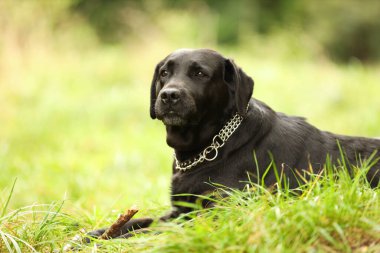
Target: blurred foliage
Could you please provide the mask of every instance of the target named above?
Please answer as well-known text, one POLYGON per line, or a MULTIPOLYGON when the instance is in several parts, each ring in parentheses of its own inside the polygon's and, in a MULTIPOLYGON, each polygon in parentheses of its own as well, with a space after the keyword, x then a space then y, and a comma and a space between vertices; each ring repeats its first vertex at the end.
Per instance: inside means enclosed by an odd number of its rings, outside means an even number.
MULTIPOLYGON (((172 157, 172 150, 165 144, 165 129, 161 122, 149 118, 149 89, 152 73, 157 62, 173 50, 183 47, 209 47, 236 61, 255 81, 254 97, 265 102, 277 111, 306 117, 317 127, 344 134, 368 136, 380 136, 380 108, 379 97, 380 63, 365 64, 379 59, 378 3, 370 0, 325 1, 273 0, 232 1, 216 0, 194 1, 144 0, 138 1, 102 0, 0 0, 0 206, 7 201, 8 193, 13 192, 7 211, 9 219, 0 221, 0 232, 7 232, 35 246, 39 252, 52 252, 51 247, 64 244, 64 240, 77 234, 79 227, 91 229, 101 227, 114 221, 111 209, 121 210, 135 203, 142 209, 138 215, 160 217, 169 206, 169 191, 172 157), (56 204, 40 205, 44 203, 60 203, 64 199, 63 216, 56 219, 44 213, 56 210, 56 204), (18 181, 14 190, 10 190, 16 176, 18 181), (348 64, 335 64, 330 57, 348 64)), ((4 246, 3 237, 0 241, 0 252, 4 246)), ((145 246, 152 246, 143 238, 145 246)))
MULTIPOLYGON (((322 38, 340 39, 329 26, 332 22, 321 18, 318 23, 300 22, 310 18, 305 13, 323 14, 313 10, 324 7, 310 2, 308 12, 299 1, 175 1, 159 0, 145 1, 19 0, 0 0, 0 172, 0 189, 8 187, 16 176, 18 181, 11 207, 17 207, 35 202, 44 203, 62 199, 63 194, 81 208, 91 209, 95 204, 108 211, 111 206, 124 206, 135 203, 146 209, 169 203, 168 192, 172 150, 166 145, 164 128, 160 122, 149 119, 149 87, 155 64, 170 52, 181 47, 210 47, 235 60, 256 82, 254 97, 266 102, 276 110, 291 114, 305 116, 318 127, 345 134, 379 136, 380 108, 378 96, 380 75, 379 64, 365 64, 354 60, 344 65, 332 63, 326 55, 328 51, 321 45, 322 38)), ((332 6, 331 13, 322 15, 334 17, 332 6)), ((347 16, 354 24, 356 19, 347 16)), ((367 16, 369 21, 379 22, 367 16)))
POLYGON ((332 1, 325 1, 324 5, 313 0, 313 4, 308 5, 305 12, 305 29, 310 31, 323 46, 333 59, 346 62, 354 57, 365 62, 375 61, 380 59, 380 1, 374 0, 355 1, 355 0, 336 0, 332 1))
POLYGON ((240 0, 236 1, 224 0, 197 0, 191 1, 177 0, 77 0, 70 5, 71 10, 83 16, 95 29, 101 40, 108 43, 116 43, 121 41, 133 31, 151 36, 142 26, 143 22, 155 23, 159 19, 166 19, 160 13, 170 10, 181 11, 186 10, 202 19, 203 26, 210 26, 209 30, 200 28, 199 33, 212 31, 216 32, 217 43, 223 45, 238 45, 245 33, 270 34, 282 29, 289 32, 303 33, 319 44, 323 52, 331 58, 340 62, 347 62, 354 58, 367 62, 379 61, 380 57, 380 0, 365 0, 361 1, 351 0, 312 1, 292 0, 240 0))

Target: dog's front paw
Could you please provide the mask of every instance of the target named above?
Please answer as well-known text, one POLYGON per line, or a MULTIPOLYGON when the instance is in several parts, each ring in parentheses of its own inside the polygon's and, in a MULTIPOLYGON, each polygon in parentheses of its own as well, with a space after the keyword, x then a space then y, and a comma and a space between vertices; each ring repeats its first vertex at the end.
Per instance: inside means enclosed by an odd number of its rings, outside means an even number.
POLYGON ((86 237, 84 237, 84 242, 86 243, 90 243, 91 241, 91 239, 96 239, 100 237, 100 236, 104 234, 104 232, 108 229, 106 228, 101 228, 103 229, 99 229, 91 231, 87 233, 86 232, 86 237))
MULTIPOLYGON (((153 221, 153 219, 149 218, 141 218, 137 219, 133 219, 129 221, 120 228, 120 230, 116 231, 115 235, 107 239, 118 238, 128 238, 132 236, 133 236, 133 231, 149 227, 150 225, 153 221)), ((103 229, 98 229, 87 233, 85 239, 83 240, 87 243, 91 242, 92 237, 93 238, 100 238, 107 230, 107 228, 101 228, 103 229)))

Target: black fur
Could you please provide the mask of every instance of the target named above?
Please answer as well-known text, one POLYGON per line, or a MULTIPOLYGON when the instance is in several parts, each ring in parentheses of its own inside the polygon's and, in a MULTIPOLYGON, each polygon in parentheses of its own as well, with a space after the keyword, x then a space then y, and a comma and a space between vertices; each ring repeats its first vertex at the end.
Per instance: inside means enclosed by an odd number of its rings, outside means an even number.
MULTIPOLYGON (((261 180, 267 167, 274 161, 278 170, 285 175, 290 187, 298 187, 299 181, 295 175, 311 168, 317 174, 323 167, 328 155, 332 163, 337 164, 341 156, 340 150, 344 151, 347 164, 359 165, 358 160, 367 158, 380 148, 380 140, 360 137, 352 137, 334 134, 320 130, 306 122, 303 118, 289 116, 274 111, 261 101, 251 98, 254 84, 252 79, 231 61, 214 51, 205 49, 195 50, 176 50, 157 65, 152 82, 150 116, 162 120, 166 126, 168 145, 173 148, 179 160, 186 160, 195 156, 211 143, 212 139, 236 111, 244 117, 242 124, 219 151, 217 159, 211 162, 205 162, 187 171, 177 171, 174 162, 171 188, 172 194, 173 210, 160 220, 165 220, 176 217, 180 214, 191 210, 174 204, 178 201, 195 202, 195 197, 177 195, 185 193, 200 195, 211 192, 215 188, 209 183, 215 183, 234 188, 241 189, 245 186, 249 174, 252 181, 261 180), (173 101, 167 101, 168 91, 173 95, 173 101), (245 110, 249 102, 249 110, 245 110), (257 160, 257 169, 254 156, 257 160)), ((366 176, 374 188, 379 184, 380 172, 380 163, 376 163, 366 176)), ((275 170, 270 170, 263 179, 268 187, 276 183, 275 170)), ((152 222, 148 220, 142 220, 140 227, 145 227, 152 222)), ((128 232, 133 223, 129 223, 122 232, 128 232)))

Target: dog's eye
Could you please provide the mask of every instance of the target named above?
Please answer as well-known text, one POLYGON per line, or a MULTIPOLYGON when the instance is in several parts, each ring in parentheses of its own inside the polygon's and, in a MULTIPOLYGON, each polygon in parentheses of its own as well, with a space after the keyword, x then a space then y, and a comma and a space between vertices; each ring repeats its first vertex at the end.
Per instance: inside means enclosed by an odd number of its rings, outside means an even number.
POLYGON ((169 74, 168 71, 164 70, 160 73, 161 78, 162 77, 165 77, 169 74))
POLYGON ((200 71, 196 71, 195 74, 195 76, 200 77, 205 77, 206 75, 204 72, 200 71))

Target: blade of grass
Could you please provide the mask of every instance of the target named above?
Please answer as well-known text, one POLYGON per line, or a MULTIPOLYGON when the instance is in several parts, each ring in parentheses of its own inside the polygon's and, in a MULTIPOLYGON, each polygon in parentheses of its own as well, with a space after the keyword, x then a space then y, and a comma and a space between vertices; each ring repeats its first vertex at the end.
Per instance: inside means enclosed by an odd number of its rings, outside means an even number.
MULTIPOLYGON (((18 241, 25 245, 26 246, 33 252, 37 252, 37 250, 32 246, 24 240, 22 240, 22 239, 9 234, 5 233, 6 236, 11 239, 13 243, 13 241, 18 241)), ((19 245, 16 242, 17 246, 19 245)), ((22 252, 21 250, 20 252, 22 252)))
POLYGON ((7 234, 4 235, 7 236, 12 243, 14 247, 16 252, 18 253, 22 253, 21 249, 20 248, 20 247, 17 242, 11 235, 7 234))
POLYGON ((9 252, 13 252, 13 250, 12 250, 7 238, 5 235, 5 233, 0 230, 0 233, 3 241, 5 245, 9 252))
POLYGON ((60 205, 58 207, 56 211, 52 212, 51 209, 53 209, 55 205, 56 204, 52 204, 50 209, 46 214, 42 221, 40 222, 40 226, 38 230, 38 232, 35 238, 36 238, 37 241, 39 241, 41 237, 45 234, 46 234, 46 230, 45 229, 48 225, 52 223, 59 213, 63 206, 65 201, 62 201, 60 205), (52 214, 51 218, 50 215, 50 214, 52 214))
POLYGON ((0 218, 4 216, 6 212, 7 206, 8 208, 9 203, 14 191, 15 186, 17 179, 16 177, 15 179, 12 186, 11 190, 8 196, 4 206, 2 209, 2 211, 0 217, 0 218))

